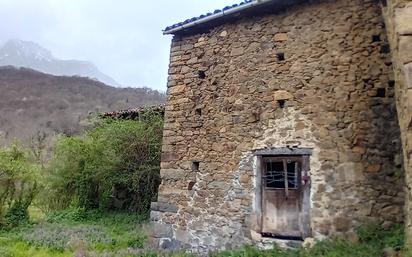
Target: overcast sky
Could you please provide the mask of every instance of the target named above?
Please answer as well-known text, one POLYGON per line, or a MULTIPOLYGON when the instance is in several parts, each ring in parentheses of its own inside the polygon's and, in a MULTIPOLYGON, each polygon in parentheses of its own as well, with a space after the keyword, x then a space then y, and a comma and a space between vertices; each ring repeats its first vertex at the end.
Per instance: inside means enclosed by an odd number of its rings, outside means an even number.
POLYGON ((13 38, 31 41, 38 43, 51 51, 57 58, 87 60, 96 64, 102 72, 106 73, 124 86, 147 86, 155 89, 166 90, 167 70, 171 37, 162 35, 162 30, 167 26, 204 13, 238 2, 239 0, 125 0, 0 0, 0 43, 13 38))

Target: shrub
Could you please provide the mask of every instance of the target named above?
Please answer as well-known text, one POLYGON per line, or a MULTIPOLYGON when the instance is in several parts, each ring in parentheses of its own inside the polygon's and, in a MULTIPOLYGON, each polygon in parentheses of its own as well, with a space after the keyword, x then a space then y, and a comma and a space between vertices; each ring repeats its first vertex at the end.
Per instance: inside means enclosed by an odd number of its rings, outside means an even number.
POLYGON ((0 226, 15 226, 20 223, 28 220, 28 215, 27 210, 38 190, 37 186, 40 167, 31 159, 27 151, 21 147, 16 142, 10 147, 0 149, 0 226))
POLYGON ((105 210, 129 210, 147 214, 151 202, 156 195, 160 179, 159 175, 162 131, 163 123, 162 117, 148 113, 139 121, 102 119, 95 128, 88 131, 83 136, 71 137, 63 137, 58 140, 54 156, 49 166, 45 193, 42 197, 51 210, 61 210, 72 206, 77 208, 92 209, 99 208, 105 210))
POLYGON ((359 227, 358 230, 359 240, 364 243, 371 244, 375 244, 379 247, 389 247, 398 250, 402 248, 405 242, 404 235, 404 228, 400 225, 396 225, 389 228, 382 228, 382 226, 375 224, 371 224, 359 227))
POLYGON ((4 219, 5 217, 6 224, 10 225, 11 227, 15 227, 23 223, 27 223, 29 221, 28 206, 19 201, 17 201, 8 209, 6 213, 4 219))
POLYGON ((51 222, 72 221, 82 221, 89 218, 88 212, 83 208, 70 208, 65 210, 51 213, 47 218, 48 221, 51 222))
POLYGON ((94 208, 99 207, 99 183, 103 180, 103 176, 113 168, 113 162, 115 157, 113 151, 105 146, 102 141, 96 141, 86 137, 64 137, 60 138, 57 144, 53 159, 48 170, 49 172, 47 178, 50 182, 46 182, 46 189, 44 199, 49 205, 51 209, 65 209, 72 205, 77 207, 90 208, 94 208))

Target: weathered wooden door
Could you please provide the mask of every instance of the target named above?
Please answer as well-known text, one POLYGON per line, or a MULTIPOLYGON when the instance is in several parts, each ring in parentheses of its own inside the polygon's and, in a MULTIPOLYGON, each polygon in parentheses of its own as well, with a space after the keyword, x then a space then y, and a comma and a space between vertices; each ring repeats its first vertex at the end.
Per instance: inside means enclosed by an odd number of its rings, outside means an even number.
POLYGON ((284 156, 280 157, 264 157, 262 167, 263 171, 262 182, 262 210, 261 231, 263 235, 277 237, 303 238, 305 235, 302 213, 303 188, 302 175, 303 158, 294 156, 284 156))

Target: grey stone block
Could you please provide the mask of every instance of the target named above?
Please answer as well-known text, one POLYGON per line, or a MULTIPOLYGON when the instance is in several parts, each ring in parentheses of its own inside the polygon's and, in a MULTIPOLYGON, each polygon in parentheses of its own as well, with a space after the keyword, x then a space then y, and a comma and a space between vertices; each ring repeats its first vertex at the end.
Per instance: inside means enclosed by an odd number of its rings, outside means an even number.
POLYGON ((412 61, 412 36, 408 36, 400 36, 399 39, 399 53, 401 53, 400 57, 402 61, 404 64, 408 63, 412 61))
POLYGON ((409 64, 404 65, 404 69, 406 81, 406 86, 409 90, 410 89, 412 88, 412 63, 407 63, 409 64))
POLYGON ((156 238, 168 238, 173 236, 173 232, 172 227, 170 224, 166 224, 154 222, 153 224, 152 222, 152 236, 156 238))
POLYGON ((150 220, 152 221, 156 221, 160 220, 162 213, 163 212, 155 211, 151 211, 150 214, 150 220))
POLYGON ((412 34, 412 4, 408 4, 403 8, 397 8, 395 14, 394 20, 399 34, 403 35, 412 34))
POLYGON ((175 236, 174 236, 176 239, 177 240, 187 244, 190 242, 190 235, 188 231, 184 230, 177 229, 175 232, 175 236))
POLYGON ((178 207, 174 204, 167 203, 161 202, 152 202, 151 205, 151 210, 153 211, 166 212, 177 213, 178 209, 178 207))
POLYGON ((160 173, 162 179, 171 180, 179 180, 185 178, 186 174, 186 171, 179 169, 161 169, 160 173))
POLYGON ((208 184, 208 188, 211 189, 217 189, 224 190, 228 188, 228 183, 224 181, 213 181, 208 184))
POLYGON ((163 250, 174 251, 180 250, 184 249, 184 245, 179 241, 174 239, 168 238, 161 238, 159 242, 159 248, 163 250))

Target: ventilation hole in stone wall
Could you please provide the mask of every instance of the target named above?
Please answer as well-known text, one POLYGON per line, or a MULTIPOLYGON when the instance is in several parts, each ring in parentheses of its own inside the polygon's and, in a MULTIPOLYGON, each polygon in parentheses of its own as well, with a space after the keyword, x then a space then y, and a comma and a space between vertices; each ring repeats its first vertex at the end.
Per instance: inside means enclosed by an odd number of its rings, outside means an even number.
POLYGON ((384 53, 385 54, 390 53, 390 46, 387 44, 383 44, 385 45, 382 45, 380 49, 380 53, 384 53))
POLYGON ((381 0, 381 3, 383 7, 386 7, 387 5, 387 0, 381 0))
POLYGON ((188 185, 188 189, 190 192, 193 188, 195 184, 195 183, 196 182, 192 181, 191 182, 190 181, 188 185))
POLYGON ((193 171, 199 171, 200 163, 200 162, 195 161, 193 162, 192 163, 192 168, 191 166, 192 170, 193 171))
POLYGON ((254 122, 258 122, 260 119, 260 114, 256 112, 253 112, 252 115, 254 122))
POLYGON ((378 88, 377 90, 376 97, 385 97, 386 93, 386 89, 384 88, 378 88))
POLYGON ((285 106, 285 102, 287 101, 283 100, 277 100, 278 103, 280 108, 284 108, 285 106))
POLYGON ((372 42, 380 42, 381 41, 380 36, 381 35, 373 35, 372 38, 372 42))
POLYGON ((388 86, 392 88, 395 86, 395 81, 393 80, 389 80, 388 82, 388 86))
POLYGON ((278 61, 284 61, 285 60, 285 56, 284 53, 277 53, 277 57, 278 61))
POLYGON ((393 177, 396 175, 396 172, 392 170, 386 174, 388 175, 386 176, 393 177))
POLYGON ((201 108, 197 108, 196 110, 195 108, 195 114, 199 116, 201 116, 202 112, 201 108))
POLYGON ((201 79, 205 79, 206 77, 206 75, 204 71, 198 71, 198 77, 201 79))

